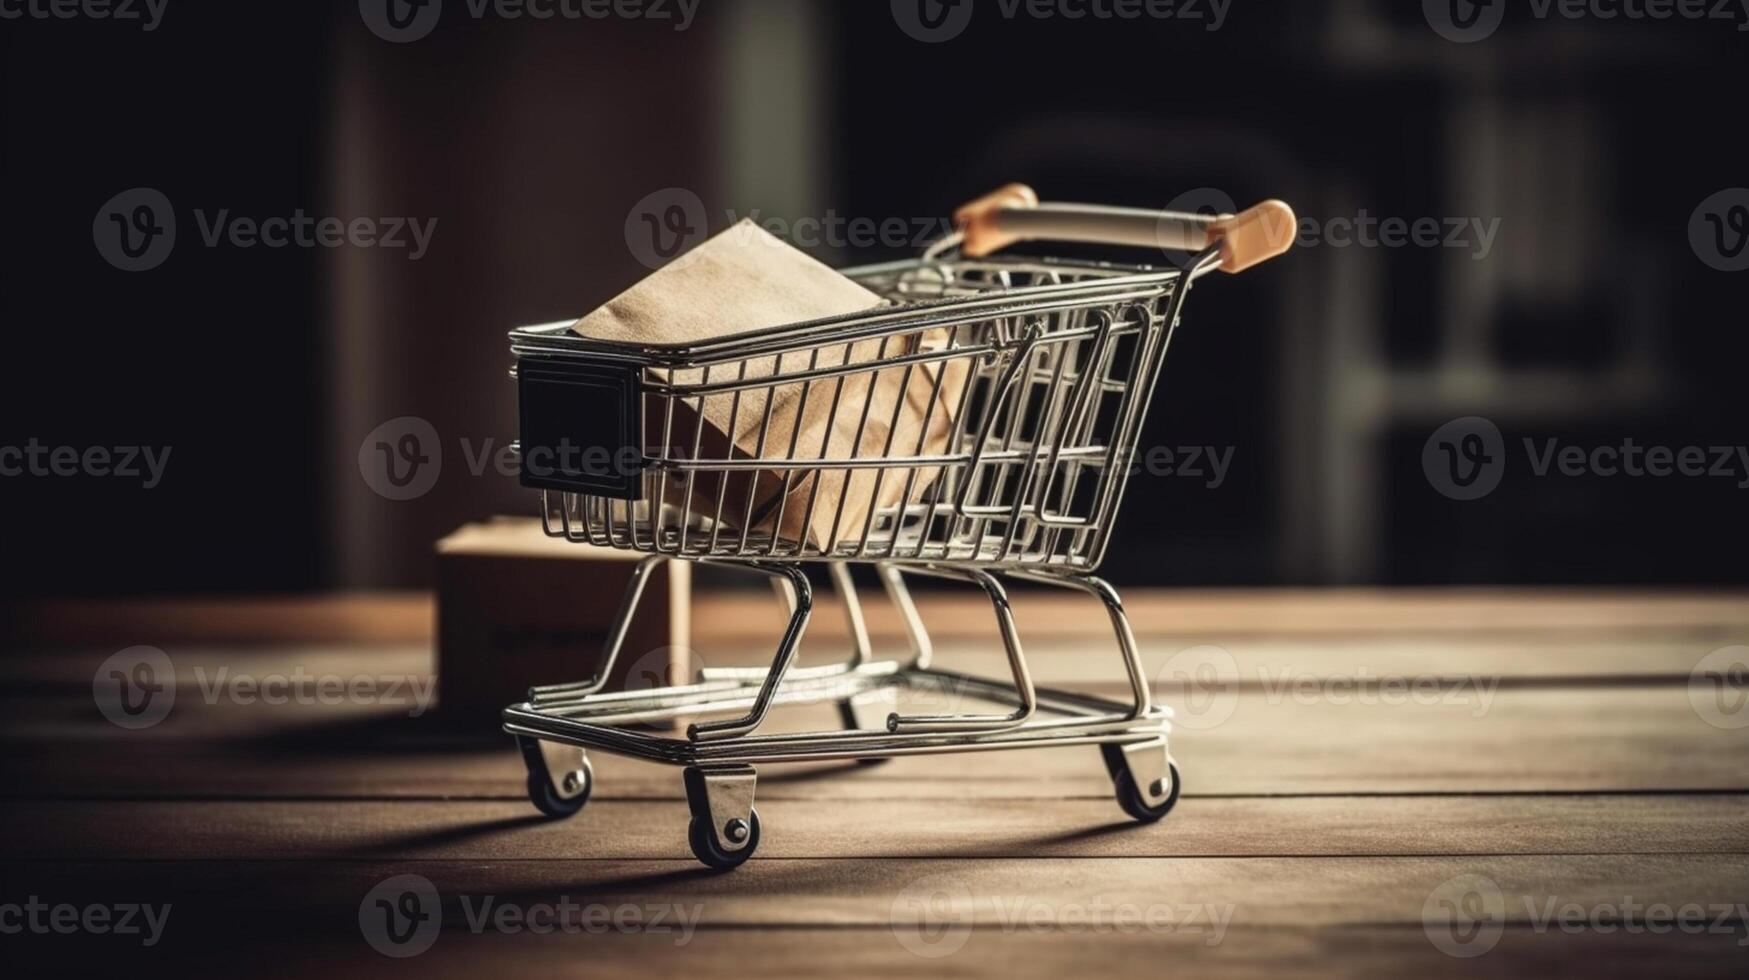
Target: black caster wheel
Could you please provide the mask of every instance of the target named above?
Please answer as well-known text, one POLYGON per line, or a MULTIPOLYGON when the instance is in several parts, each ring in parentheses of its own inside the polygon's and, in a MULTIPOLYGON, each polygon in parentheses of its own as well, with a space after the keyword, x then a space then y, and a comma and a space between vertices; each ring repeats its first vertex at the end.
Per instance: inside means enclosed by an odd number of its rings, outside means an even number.
MULTIPOLYGON (((760 820, 756 809, 749 811, 749 819, 744 827, 739 829, 746 834, 746 843, 739 850, 731 851, 723 849, 708 821, 693 816, 689 824, 688 839, 692 851, 699 861, 712 869, 727 870, 738 867, 752 856, 760 841, 760 820)), ((733 826, 741 821, 731 821, 731 829, 737 829, 733 826)))
POLYGON ((1150 823, 1160 820, 1172 810, 1179 798, 1181 786, 1179 771, 1175 763, 1169 763, 1168 777, 1171 784, 1167 796, 1158 804, 1150 804, 1144 797, 1127 767, 1122 768, 1113 776, 1118 803, 1129 816, 1143 823, 1150 823))
POLYGON ((588 801, 593 788, 593 772, 589 762, 585 759, 580 768, 564 775, 562 786, 556 786, 545 770, 529 772, 527 783, 530 799, 538 810, 550 818, 561 819, 569 817, 580 811, 588 801))

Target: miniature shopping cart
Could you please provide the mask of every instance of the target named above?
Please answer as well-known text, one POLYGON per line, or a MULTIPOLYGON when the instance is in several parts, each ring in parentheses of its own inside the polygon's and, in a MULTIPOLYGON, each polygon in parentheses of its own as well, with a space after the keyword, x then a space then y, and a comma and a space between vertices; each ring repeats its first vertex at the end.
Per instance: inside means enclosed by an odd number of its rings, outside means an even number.
POLYGON ((1038 202, 1031 189, 1013 184, 956 212, 956 231, 917 258, 845 273, 889 302, 866 312, 751 332, 692 346, 642 346, 585 339, 560 323, 514 330, 524 484, 540 489, 547 534, 642 553, 593 680, 536 687, 502 716, 525 756, 531 800, 548 816, 566 817, 583 808, 594 786, 588 748, 684 767, 692 852, 709 867, 733 868, 752 856, 760 841, 755 765, 1082 744, 1099 746, 1123 810, 1144 823, 1164 817, 1180 796, 1179 772, 1168 750, 1171 710, 1155 704, 1118 593, 1094 574, 1106 551, 1164 356, 1193 281, 1217 269, 1236 272, 1285 251, 1296 229, 1292 211, 1279 202, 1215 216, 1038 202), (770 667, 702 670, 692 683, 643 690, 605 691, 647 579, 657 563, 680 560, 737 567, 772 579, 790 614, 770 667), (1002 579, 1079 589, 1105 605, 1131 693, 1127 702, 1034 687, 1002 579), (1012 676, 987 679, 932 667, 930 637, 905 585, 907 575, 954 579, 979 587, 991 601, 1012 676), (847 663, 795 666, 814 600, 806 564, 823 563, 848 618, 854 651, 847 663), (988 256, 1019 240, 1077 241, 1165 249, 1160 268, 988 256), (869 565, 909 632, 904 657, 876 657, 850 569, 869 565), (762 733, 774 706, 835 704, 842 730, 762 733), (730 431, 756 431, 756 451, 711 445, 702 420, 707 399, 730 406, 730 431), (823 406, 832 429, 855 432, 849 453, 802 445, 800 418, 823 406), (900 697, 921 693, 993 705, 988 712, 899 713, 900 697), (753 511, 759 480, 793 519, 753 511), (877 383, 928 392, 928 399, 873 398, 877 383), (809 412, 772 412, 780 394, 816 407, 809 412), (904 425, 898 415, 921 404, 925 420, 904 425), (565 447, 598 449, 591 461, 565 447))

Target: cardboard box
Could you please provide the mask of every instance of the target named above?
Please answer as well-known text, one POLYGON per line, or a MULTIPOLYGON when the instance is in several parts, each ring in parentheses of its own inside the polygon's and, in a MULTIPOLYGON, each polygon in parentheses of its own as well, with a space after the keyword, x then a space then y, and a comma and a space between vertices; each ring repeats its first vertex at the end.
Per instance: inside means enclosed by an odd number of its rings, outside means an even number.
MULTIPOLYGON (((438 579, 438 714, 462 728, 496 729, 503 707, 525 700, 530 686, 586 680, 594 676, 633 568, 642 555, 547 537, 537 519, 497 518, 463 527, 437 543, 438 579)), ((690 565, 669 560, 652 572, 607 690, 653 687, 690 680, 690 565)))

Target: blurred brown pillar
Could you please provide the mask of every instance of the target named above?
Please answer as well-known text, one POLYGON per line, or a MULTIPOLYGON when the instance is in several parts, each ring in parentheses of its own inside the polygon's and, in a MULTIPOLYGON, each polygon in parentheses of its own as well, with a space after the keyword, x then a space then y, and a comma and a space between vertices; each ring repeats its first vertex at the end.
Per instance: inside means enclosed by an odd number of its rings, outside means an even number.
POLYGON ((342 18, 336 45, 326 216, 436 219, 426 254, 413 262, 409 249, 343 248, 329 252, 330 309, 327 486, 334 561, 331 578, 340 588, 430 585, 432 542, 461 523, 494 513, 531 513, 534 501, 497 467, 497 456, 515 436, 515 412, 505 332, 513 326, 585 313, 645 273, 623 240, 626 214, 646 193, 673 185, 692 189, 709 203, 719 199, 718 64, 725 19, 705 9, 685 33, 657 23, 613 20, 471 20, 458 3, 429 37, 395 45, 372 35, 359 20, 342 18), (408 500, 387 499, 366 483, 357 457, 366 436, 383 423, 407 415, 427 421, 438 437, 441 474, 427 492, 408 500))

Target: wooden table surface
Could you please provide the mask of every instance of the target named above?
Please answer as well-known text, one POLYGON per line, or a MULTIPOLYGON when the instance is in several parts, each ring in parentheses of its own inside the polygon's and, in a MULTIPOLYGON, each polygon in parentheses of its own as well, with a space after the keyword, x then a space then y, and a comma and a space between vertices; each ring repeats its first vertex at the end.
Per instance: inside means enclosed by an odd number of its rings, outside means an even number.
MULTIPOLYGON (((1119 811, 1094 749, 1076 748, 764 768, 757 791, 764 836, 757 857, 732 874, 709 874, 686 851, 684 798, 678 771, 595 754, 596 794, 576 818, 548 822, 525 801, 521 763, 507 739, 450 735, 403 705, 343 697, 331 703, 244 704, 230 680, 301 676, 427 683, 432 651, 410 612, 422 599, 346 600, 338 620, 316 605, 209 604, 110 615, 39 609, 43 640, 0 659, 4 780, 0 780, 0 950, 32 972, 505 975, 523 969, 591 976, 871 976, 1332 975, 1744 975, 1749 965, 1749 706, 1741 672, 1749 641, 1749 595, 1594 593, 1278 593, 1139 593, 1130 599, 1158 696, 1182 711, 1172 742, 1186 785, 1179 807, 1161 824, 1136 826, 1119 811), (164 647, 176 664, 176 705, 162 722, 135 732, 111 725, 92 703, 92 677, 103 658, 136 642, 164 647), (424 953, 390 959, 366 943, 379 882, 417 874, 439 895, 441 929, 424 953), (31 898, 46 906, 170 905, 159 939, 28 928, 31 898), (542 930, 551 910, 579 928, 542 930)), ((1098 608, 1022 595, 1020 621, 1038 683, 1121 695, 1120 671, 1098 608)), ((702 598, 697 645, 710 664, 758 662, 770 613, 763 597, 702 598)), ((957 599, 927 603, 945 667, 1000 672, 1002 656, 976 610, 957 599)), ((843 648, 843 630, 819 615, 806 657, 824 660, 843 648)), ((785 729, 835 727, 831 709, 793 708, 775 719, 785 729)))

